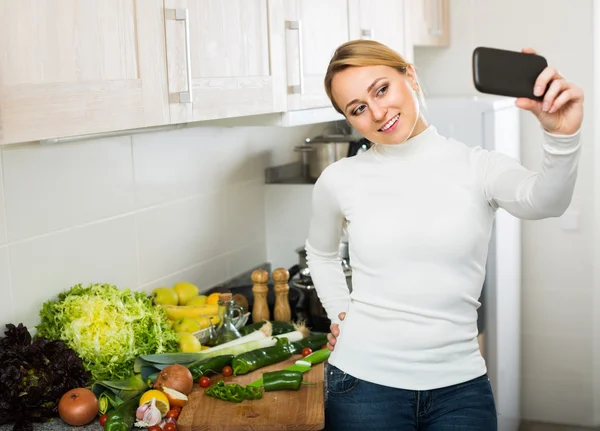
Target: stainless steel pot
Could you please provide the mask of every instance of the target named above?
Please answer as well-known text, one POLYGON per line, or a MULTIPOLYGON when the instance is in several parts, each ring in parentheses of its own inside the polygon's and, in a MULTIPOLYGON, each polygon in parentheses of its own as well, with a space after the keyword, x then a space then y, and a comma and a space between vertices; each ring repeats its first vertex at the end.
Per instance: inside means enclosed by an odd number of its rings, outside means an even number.
MULTIPOLYGON (((317 293, 313 283, 309 268, 305 267, 300 269, 298 275, 291 280, 293 286, 299 289, 303 294, 303 304, 306 314, 306 323, 312 330, 316 331, 327 332, 331 323, 317 293)), ((350 292, 352 291, 352 271, 346 260, 342 258, 342 265, 346 278, 346 283, 350 292)), ((306 265, 306 253, 303 247, 296 249, 299 255, 299 267, 306 265)))
POLYGON ((318 136, 314 138, 307 138, 304 145, 295 147, 295 151, 300 152, 302 156, 302 161, 305 177, 315 181, 327 166, 343 158, 348 156, 349 150, 351 143, 351 137, 344 135, 330 135, 328 136, 318 136))
MULTIPOLYGON (((341 241, 339 247, 339 255, 342 260, 342 265, 344 272, 347 277, 351 276, 351 267, 349 261, 349 250, 347 242, 341 241)), ((295 251, 299 257, 299 261, 298 263, 300 271, 300 276, 309 276, 307 261, 307 255, 305 247, 298 247, 295 251)))

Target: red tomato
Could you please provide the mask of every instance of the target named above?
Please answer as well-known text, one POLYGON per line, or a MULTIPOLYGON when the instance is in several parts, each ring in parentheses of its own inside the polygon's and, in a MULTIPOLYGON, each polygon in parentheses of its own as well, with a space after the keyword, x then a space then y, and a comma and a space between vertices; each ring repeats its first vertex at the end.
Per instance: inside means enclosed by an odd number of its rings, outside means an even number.
POLYGON ((157 425, 155 425, 150 427, 149 426, 148 431, 163 431, 161 427, 157 425))
POLYGON ((177 420, 178 417, 180 413, 180 411, 176 410, 173 408, 168 411, 166 415, 166 418, 172 418, 176 420, 177 420))
POLYGON ((321 349, 327 349, 327 347, 328 349, 327 344, 323 344, 325 345, 321 346, 321 349))
POLYGON ((225 366, 222 370, 222 375, 226 377, 228 377, 232 375, 233 373, 232 367, 230 366, 225 366))
POLYGON ((169 422, 165 424, 163 428, 163 431, 177 431, 177 427, 175 423, 169 422))
POLYGON ((301 353, 304 358, 312 353, 312 350, 308 347, 304 348, 303 348, 301 353))
POLYGON ((172 405, 171 410, 177 411, 179 413, 181 412, 182 408, 178 406, 173 406, 172 405))
POLYGON ((99 421, 100 425, 104 427, 105 424, 108 418, 108 414, 104 414, 99 417, 99 421))
MULTIPOLYGON (((206 376, 202 376, 199 380, 199 385, 204 388, 207 388, 209 385, 210 387, 210 379, 206 376)), ((168 430, 163 430, 166 431, 168 430)))

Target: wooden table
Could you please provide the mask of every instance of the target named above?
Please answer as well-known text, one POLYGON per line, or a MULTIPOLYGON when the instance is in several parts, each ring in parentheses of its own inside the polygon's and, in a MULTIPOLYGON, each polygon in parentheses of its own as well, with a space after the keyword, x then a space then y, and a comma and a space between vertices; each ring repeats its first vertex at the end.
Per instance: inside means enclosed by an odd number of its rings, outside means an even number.
MULTIPOLYGON (((204 389, 195 384, 194 391, 190 394, 188 403, 182 410, 177 422, 178 431, 277 431, 282 430, 291 431, 300 430, 305 431, 322 430, 324 426, 324 362, 313 366, 311 370, 304 374, 304 381, 315 382, 316 386, 304 385, 297 391, 287 391, 265 392, 262 399, 234 403, 217 399, 204 394, 204 389)), ((296 360, 301 359, 301 355, 295 355, 290 359, 255 371, 247 375, 226 377, 220 375, 214 376, 211 380, 211 385, 223 379, 227 383, 238 383, 242 385, 246 385, 262 377, 263 372, 280 370, 294 364, 296 360)))

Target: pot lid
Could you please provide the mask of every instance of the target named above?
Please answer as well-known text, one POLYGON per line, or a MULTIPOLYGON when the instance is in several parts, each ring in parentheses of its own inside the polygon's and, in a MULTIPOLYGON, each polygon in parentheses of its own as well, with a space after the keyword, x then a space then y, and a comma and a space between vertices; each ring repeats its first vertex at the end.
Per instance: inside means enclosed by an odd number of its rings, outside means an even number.
POLYGON ((335 134, 330 135, 319 135, 313 138, 306 138, 304 142, 308 144, 311 143, 320 143, 343 142, 349 142, 355 139, 351 135, 335 134))

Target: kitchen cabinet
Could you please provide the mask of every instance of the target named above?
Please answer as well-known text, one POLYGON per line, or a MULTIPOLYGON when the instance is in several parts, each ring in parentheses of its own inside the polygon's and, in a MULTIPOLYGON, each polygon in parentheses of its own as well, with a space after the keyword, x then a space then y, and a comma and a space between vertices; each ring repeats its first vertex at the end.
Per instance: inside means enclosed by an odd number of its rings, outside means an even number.
POLYGON ((54 137, 71 136, 165 124, 169 122, 164 37, 163 0, 87 0, 83 2, 72 0, 7 0, 0 2, 0 143, 24 142, 54 137))
POLYGON ((368 37, 386 43, 411 61, 412 55, 410 0, 227 0, 64 0, 2 0, 0 7, 0 144, 66 138, 168 125, 211 120, 281 126, 291 126, 344 119, 332 107, 324 90, 323 80, 333 52, 341 44, 351 39, 368 37))
POLYGON ((177 0, 164 0, 168 75, 169 100, 171 124, 285 111, 285 70, 279 65, 270 66, 271 52, 280 52, 283 48, 284 26, 276 26, 269 31, 269 21, 283 21, 283 0, 177 0))
POLYGON ((272 22, 271 27, 277 29, 285 31, 285 49, 282 54, 273 58, 274 62, 283 62, 286 75, 287 110, 291 111, 332 106, 324 90, 323 80, 331 57, 337 47, 343 43, 349 40, 348 27, 348 5, 347 0, 285 0, 283 19, 277 22, 272 22))
POLYGON ((408 3, 415 0, 348 0, 349 8, 348 14, 349 18, 349 31, 350 39, 367 39, 376 40, 388 46, 396 51, 408 61, 413 62, 412 40, 410 15, 407 10, 408 3))
POLYGON ((449 0, 411 0, 410 3, 413 27, 412 34, 415 46, 421 46, 440 47, 449 46, 450 42, 449 13, 449 0))

